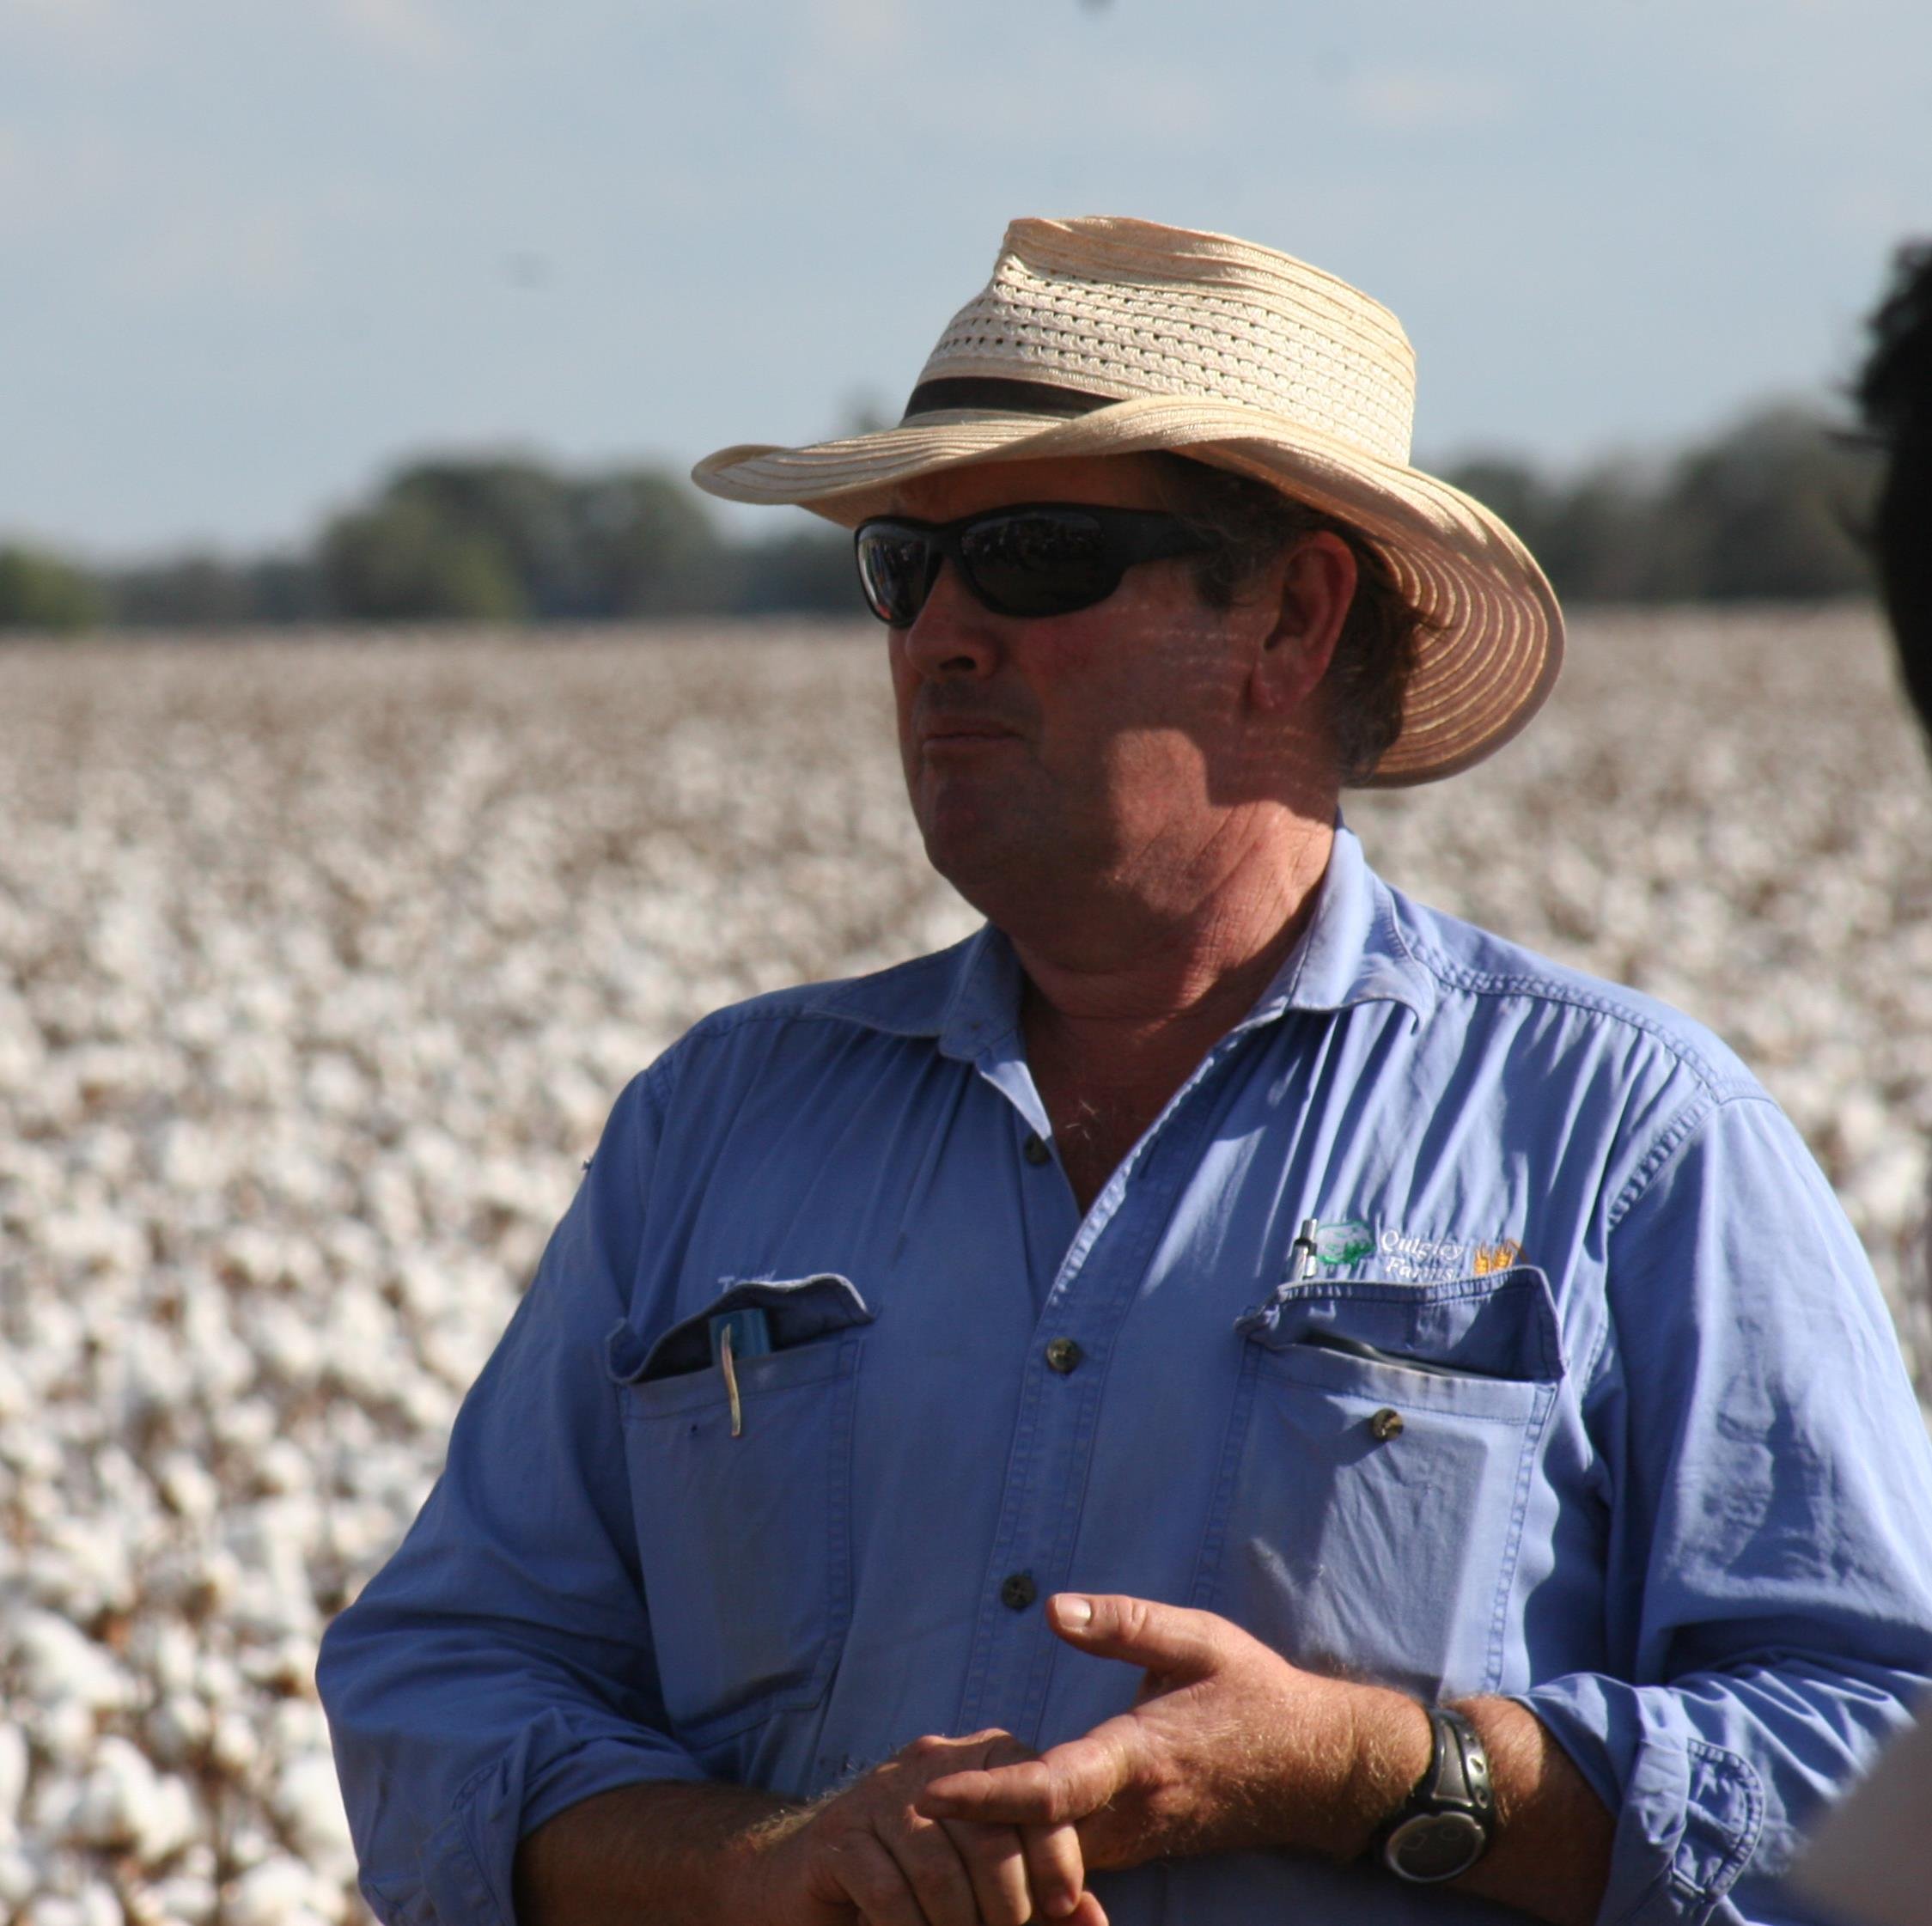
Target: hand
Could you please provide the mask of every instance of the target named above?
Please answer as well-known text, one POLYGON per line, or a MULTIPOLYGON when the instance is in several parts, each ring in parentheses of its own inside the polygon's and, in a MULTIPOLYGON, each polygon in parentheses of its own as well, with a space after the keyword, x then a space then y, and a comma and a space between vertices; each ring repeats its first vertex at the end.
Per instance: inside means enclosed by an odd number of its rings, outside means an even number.
POLYGON ((1061 1920, 1073 1926, 1107 1926, 1104 1911, 1084 1889, 1084 1868, 1077 1837, 1070 1826, 929 1818, 917 1803, 932 1780, 953 1773, 999 1770, 1035 1756, 1008 1734, 989 1731, 959 1739, 923 1737, 839 1793, 809 1807, 783 1814, 754 1829, 751 1892, 739 1916, 780 1926, 1023 1926, 1029 1921, 1061 1920))
POLYGON ((935 1819, 1036 1827, 1075 1825, 1087 1868, 1121 1868, 1161 1857, 1260 1848, 1296 1849, 1339 1859, 1354 1857, 1426 1769, 1431 1754, 1429 1720, 1418 1704, 1395 1691, 1325 1678, 1300 1669, 1218 1615, 1127 1597, 1059 1594, 1047 1606, 1053 1630, 1081 1651, 1142 1666, 1145 1674, 1133 1709, 1036 1758, 983 1764, 932 1777, 917 1805, 935 1819))

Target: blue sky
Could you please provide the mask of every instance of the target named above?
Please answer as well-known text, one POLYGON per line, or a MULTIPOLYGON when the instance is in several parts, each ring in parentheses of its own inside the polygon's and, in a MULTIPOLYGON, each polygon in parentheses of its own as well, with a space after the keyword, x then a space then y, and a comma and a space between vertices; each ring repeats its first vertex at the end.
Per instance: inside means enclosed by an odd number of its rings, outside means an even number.
POLYGON ((517 447, 571 461, 691 459, 727 442, 803 438, 835 429, 862 401, 897 408, 945 318, 984 281, 1008 216, 1114 211, 1222 229, 1295 253, 1359 283, 1402 316, 1420 357, 1417 452, 1425 459, 1508 448, 1561 465, 1703 432, 1765 394, 1825 390, 1845 372, 1892 244, 1932 228, 1932 11, 1923 0, 1365 1, 1322 10, 1278 0, 0 0, 0 527, 119 557, 198 541, 236 549, 296 539, 411 451, 517 447))

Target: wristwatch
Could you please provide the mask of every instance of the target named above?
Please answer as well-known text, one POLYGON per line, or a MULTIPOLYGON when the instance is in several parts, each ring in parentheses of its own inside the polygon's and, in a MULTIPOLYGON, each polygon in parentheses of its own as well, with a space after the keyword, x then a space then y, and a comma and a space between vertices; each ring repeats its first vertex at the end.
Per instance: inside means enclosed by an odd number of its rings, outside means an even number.
POLYGON ((1473 1866, 1489 1844, 1494 1821, 1494 1800, 1489 1761, 1480 1737, 1466 1716, 1443 1707, 1424 1707, 1431 1722, 1433 1742, 1430 1764, 1406 1801, 1380 1833, 1382 1861, 1399 1878, 1417 1884, 1454 1880, 1473 1866))

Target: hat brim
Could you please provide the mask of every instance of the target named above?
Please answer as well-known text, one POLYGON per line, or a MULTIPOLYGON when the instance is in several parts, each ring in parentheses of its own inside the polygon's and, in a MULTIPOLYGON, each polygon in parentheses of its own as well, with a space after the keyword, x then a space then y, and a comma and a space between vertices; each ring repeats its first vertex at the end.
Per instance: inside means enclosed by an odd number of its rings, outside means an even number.
POLYGON ((1383 554, 1400 589, 1425 620, 1398 738, 1362 786, 1405 786, 1445 777, 1482 760, 1516 734, 1543 704, 1556 680, 1563 653, 1563 620, 1553 591, 1527 550, 1501 520, 1474 499, 1426 472, 1386 460, 1249 405, 1192 397, 1153 396, 1113 403, 1068 420, 1043 420, 1040 415, 965 410, 928 415, 892 429, 796 448, 748 444, 720 450, 693 469, 693 481, 715 496, 742 503, 801 505, 847 527, 885 509, 902 484, 948 467, 974 463, 1173 450, 1263 481, 1351 524, 1383 554))

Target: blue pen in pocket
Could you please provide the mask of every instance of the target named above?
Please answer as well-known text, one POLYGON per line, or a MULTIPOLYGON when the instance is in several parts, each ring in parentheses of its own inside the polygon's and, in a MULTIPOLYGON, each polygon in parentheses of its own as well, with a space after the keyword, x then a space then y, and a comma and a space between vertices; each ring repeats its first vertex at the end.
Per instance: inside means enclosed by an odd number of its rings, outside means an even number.
POLYGON ((736 1439, 743 1435, 743 1411, 735 1366, 737 1359, 767 1355, 771 1350, 769 1320, 763 1308, 749 1307, 711 1316, 708 1326, 713 1356, 718 1364, 724 1383, 730 1411, 730 1435, 736 1439))

